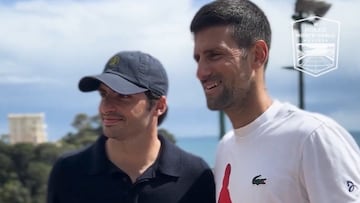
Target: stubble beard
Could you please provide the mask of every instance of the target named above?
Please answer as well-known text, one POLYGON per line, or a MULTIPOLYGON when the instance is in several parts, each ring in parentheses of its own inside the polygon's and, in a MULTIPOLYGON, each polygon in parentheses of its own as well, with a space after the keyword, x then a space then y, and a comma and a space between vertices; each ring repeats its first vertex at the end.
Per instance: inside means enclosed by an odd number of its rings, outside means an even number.
POLYGON ((226 88, 224 90, 219 96, 215 97, 206 97, 207 101, 207 106, 209 110, 218 111, 216 110, 225 111, 228 109, 240 108, 244 108, 245 105, 250 92, 250 87, 247 88, 240 88, 236 89, 226 88))
POLYGON ((123 134, 124 133, 124 129, 121 128, 123 127, 117 126, 111 126, 109 127, 103 126, 103 133, 105 137, 118 140, 122 140, 126 138, 123 134))
POLYGON ((231 103, 232 98, 232 93, 229 89, 225 89, 221 94, 215 97, 206 96, 207 101, 207 105, 208 109, 213 110, 223 110, 227 108, 231 103))
POLYGON ((115 126, 111 127, 109 127, 103 126, 103 133, 106 137, 111 138, 113 138, 117 136, 115 132, 116 130, 114 129, 110 129, 112 128, 116 128, 115 126))

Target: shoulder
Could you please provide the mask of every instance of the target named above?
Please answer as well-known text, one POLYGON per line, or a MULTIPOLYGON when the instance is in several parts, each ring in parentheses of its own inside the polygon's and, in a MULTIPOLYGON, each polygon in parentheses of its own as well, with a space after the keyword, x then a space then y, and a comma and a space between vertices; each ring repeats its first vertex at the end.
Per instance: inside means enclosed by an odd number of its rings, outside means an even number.
POLYGON ((183 176, 187 174, 195 176, 206 171, 211 170, 207 163, 200 157, 184 150, 164 138, 160 138, 162 145, 161 153, 159 159, 159 163, 161 170, 169 174, 177 176, 183 176))
POLYGON ((99 136, 95 142, 89 145, 76 150, 70 151, 65 153, 58 158, 55 164, 55 166, 71 166, 76 165, 76 167, 72 167, 73 169, 71 170, 76 170, 85 167, 86 169, 88 165, 101 158, 105 152, 104 146, 105 144, 106 138, 103 136, 99 136))
POLYGON ((106 137, 101 135, 100 135, 95 142, 90 145, 74 151, 68 152, 59 157, 55 163, 53 167, 53 173, 55 173, 61 169, 61 174, 78 174, 78 175, 92 172, 102 168, 104 164, 105 149, 105 145, 106 137))
POLYGON ((82 160, 90 154, 92 147, 93 149, 93 144, 88 146, 66 152, 59 157, 58 160, 62 162, 77 162, 82 160))
POLYGON ((161 152, 160 159, 159 168, 162 173, 171 176, 176 177, 176 188, 177 194, 183 194, 180 202, 214 202, 215 198, 215 183, 214 176, 212 170, 208 165, 202 158, 198 156, 188 152, 182 149, 176 145, 166 140, 162 142, 164 147, 161 152))
POLYGON ((281 109, 278 114, 275 118, 274 124, 282 125, 287 127, 283 129, 287 129, 301 133, 307 134, 307 135, 311 134, 315 132, 319 129, 322 128, 335 129, 339 129, 344 130, 344 128, 338 124, 335 120, 323 114, 318 113, 300 109, 288 103, 284 103, 281 109))
POLYGON ((336 148, 340 149, 349 148, 349 147, 357 151, 357 145, 355 141, 349 132, 342 126, 336 121, 330 117, 323 114, 297 109, 299 108, 289 105, 284 105, 286 110, 289 110, 291 113, 284 117, 286 121, 284 123, 284 129, 287 129, 287 131, 291 132, 295 135, 300 135, 304 143, 304 146, 310 147, 313 146, 317 148, 321 146, 326 147, 324 148, 335 150, 336 148))
POLYGON ((205 169, 209 168, 208 164, 200 157, 189 152, 183 150, 176 146, 181 153, 182 155, 181 154, 182 159, 182 163, 183 163, 189 166, 190 164, 192 167, 193 168, 197 168, 202 169, 207 168, 205 169))
POLYGON ((163 141, 164 147, 163 153, 165 154, 167 158, 173 160, 171 161, 176 161, 182 164, 184 164, 184 166, 191 167, 207 168, 209 167, 208 165, 201 157, 189 152, 184 150, 178 146, 168 141, 163 141))
POLYGON ((68 171, 66 170, 71 168, 72 171, 77 169, 81 169, 81 166, 85 164, 88 162, 91 156, 91 150, 93 147, 93 145, 89 145, 91 146, 83 147, 83 148, 67 152, 66 152, 59 157, 54 164, 53 169, 53 171, 60 171, 60 169, 62 173, 66 172, 68 171))
POLYGON ((79 177, 83 175, 85 170, 86 170, 85 163, 89 156, 91 146, 85 148, 70 152, 68 152, 60 156, 55 162, 53 166, 49 175, 48 184, 48 192, 50 196, 54 195, 61 191, 64 191, 74 183, 79 177))

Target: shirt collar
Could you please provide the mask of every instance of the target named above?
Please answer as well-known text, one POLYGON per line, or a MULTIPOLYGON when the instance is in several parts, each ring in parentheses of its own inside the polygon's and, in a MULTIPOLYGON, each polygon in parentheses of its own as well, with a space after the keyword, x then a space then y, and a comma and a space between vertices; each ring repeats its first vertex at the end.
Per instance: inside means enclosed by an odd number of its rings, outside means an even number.
POLYGON ((158 169, 161 173, 172 176, 176 176, 176 177, 180 176, 182 167, 182 154, 180 149, 172 143, 166 138, 165 139, 162 135, 158 135, 161 142, 161 149, 158 162, 158 169))
MULTIPOLYGON (((182 160, 181 161, 182 154, 180 149, 168 140, 161 135, 159 135, 159 139, 161 143, 161 146, 158 159, 155 164, 155 171, 158 171, 166 175, 178 177, 181 174, 182 160)), ((101 135, 96 141, 90 149, 90 164, 88 170, 88 174, 94 175, 108 171, 111 164, 106 154, 105 143, 107 139, 104 135, 101 135)))

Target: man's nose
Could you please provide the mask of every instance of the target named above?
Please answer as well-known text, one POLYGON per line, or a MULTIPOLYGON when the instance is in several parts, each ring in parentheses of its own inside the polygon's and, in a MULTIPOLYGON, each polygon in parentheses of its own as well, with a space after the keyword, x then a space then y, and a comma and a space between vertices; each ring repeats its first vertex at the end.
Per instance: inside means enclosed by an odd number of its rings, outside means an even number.
POLYGON ((101 101, 100 108, 101 112, 103 113, 107 113, 115 111, 116 107, 115 109, 115 104, 113 99, 107 97, 103 97, 101 101))
POLYGON ((211 71, 208 64, 203 60, 200 59, 197 64, 197 70, 196 74, 198 79, 201 80, 205 80, 210 75, 211 71))

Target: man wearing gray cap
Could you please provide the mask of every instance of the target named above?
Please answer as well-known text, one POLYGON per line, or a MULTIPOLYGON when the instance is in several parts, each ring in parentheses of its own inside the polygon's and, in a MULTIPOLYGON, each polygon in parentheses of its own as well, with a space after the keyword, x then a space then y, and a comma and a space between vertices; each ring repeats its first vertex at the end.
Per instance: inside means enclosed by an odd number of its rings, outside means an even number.
POLYGON ((51 172, 49 179, 47 199, 47 203, 136 203, 210 203, 215 202, 215 186, 212 172, 208 165, 200 158, 184 151, 168 141, 158 134, 158 127, 167 113, 167 102, 168 80, 166 72, 161 63, 155 58, 148 54, 137 51, 126 51, 115 54, 106 64, 102 74, 94 76, 88 76, 81 79, 79 83, 79 89, 84 92, 98 90, 101 97, 99 112, 102 122, 103 133, 94 144, 78 152, 62 156, 55 164, 51 172))

